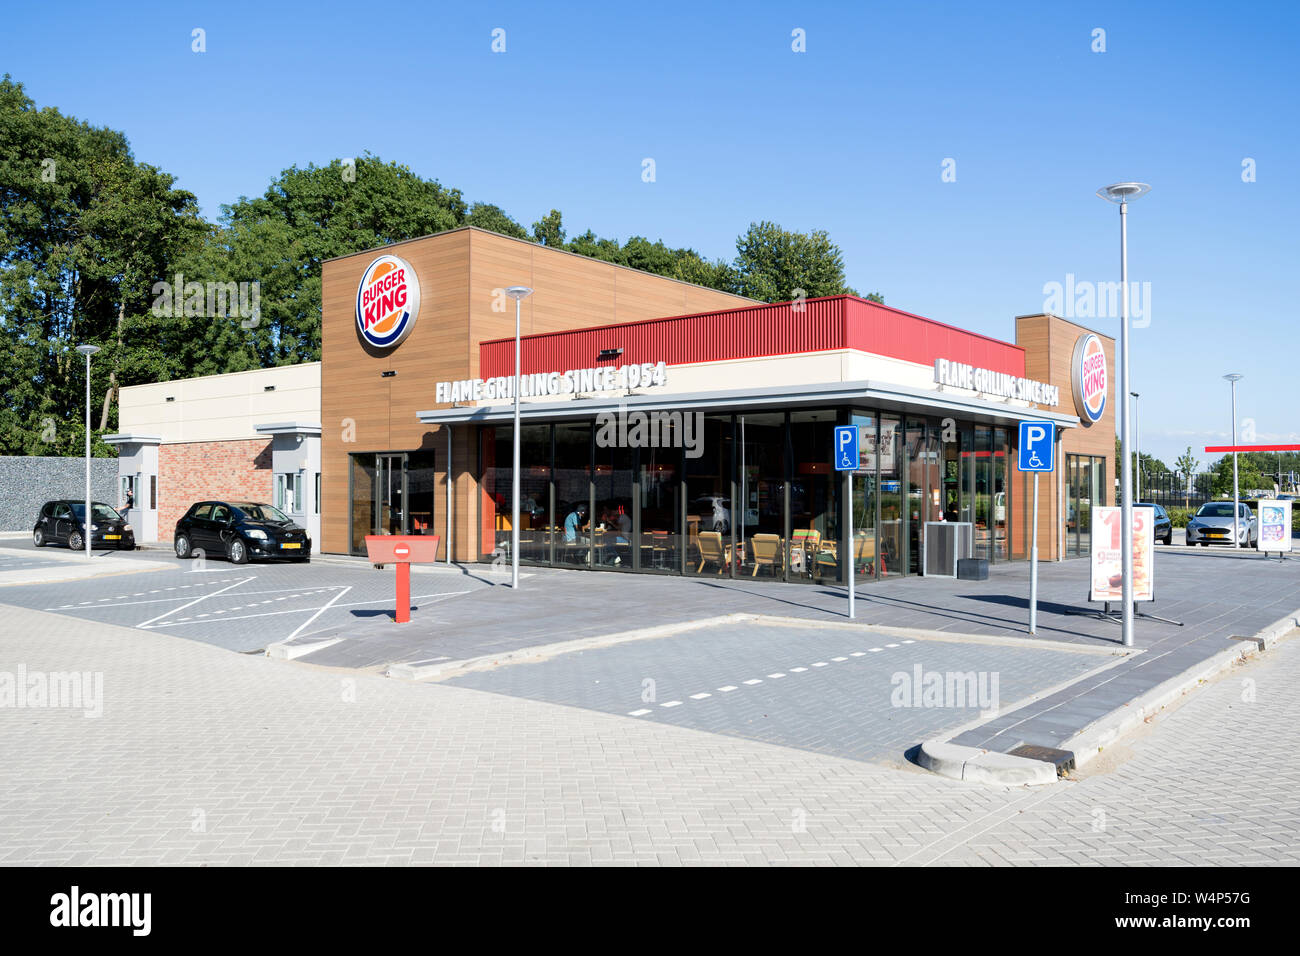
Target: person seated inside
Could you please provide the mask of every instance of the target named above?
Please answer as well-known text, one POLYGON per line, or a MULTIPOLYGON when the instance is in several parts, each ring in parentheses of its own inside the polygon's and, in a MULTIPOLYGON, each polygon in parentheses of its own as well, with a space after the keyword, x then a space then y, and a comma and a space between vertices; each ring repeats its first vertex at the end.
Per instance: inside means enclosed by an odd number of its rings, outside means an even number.
POLYGON ((606 549, 611 552, 605 560, 611 565, 620 565, 631 558, 632 519, 622 507, 608 507, 602 515, 602 525, 606 532, 606 549))
POLYGON ((572 509, 564 521, 564 541, 566 545, 588 545, 588 539, 578 533, 586 528, 587 507, 585 503, 577 503, 572 509))

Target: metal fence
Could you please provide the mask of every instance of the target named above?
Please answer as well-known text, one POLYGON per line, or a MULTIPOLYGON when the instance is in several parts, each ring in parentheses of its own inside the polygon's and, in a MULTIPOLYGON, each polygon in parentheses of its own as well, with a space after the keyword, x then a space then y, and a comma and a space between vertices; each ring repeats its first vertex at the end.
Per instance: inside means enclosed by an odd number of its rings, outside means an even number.
MULTIPOLYGON (((1133 474, 1137 501, 1155 503, 1167 508, 1196 508, 1213 497, 1211 490, 1213 475, 1209 472, 1194 474, 1189 482, 1185 476, 1166 472, 1153 474, 1143 471, 1139 486, 1137 472, 1133 474)), ((1122 497, 1117 494, 1117 501, 1122 497)))

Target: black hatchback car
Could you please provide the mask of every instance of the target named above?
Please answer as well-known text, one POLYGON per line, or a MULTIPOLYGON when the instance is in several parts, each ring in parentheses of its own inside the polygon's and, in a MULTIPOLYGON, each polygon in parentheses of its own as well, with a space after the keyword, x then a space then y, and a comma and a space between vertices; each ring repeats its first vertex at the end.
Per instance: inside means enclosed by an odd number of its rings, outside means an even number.
POLYGON ((268 504, 252 502, 203 501, 193 505, 175 525, 174 548, 177 558, 192 558, 197 550, 207 555, 222 555, 238 565, 253 559, 284 558, 305 562, 310 560, 312 542, 305 529, 295 523, 280 510, 268 504))
POLYGON ((1172 522, 1164 508, 1158 504, 1137 502, 1135 507, 1154 508, 1154 519, 1153 538, 1168 546, 1172 544, 1172 522))
MULTIPOLYGON (((42 507, 33 530, 33 543, 37 548, 52 544, 66 544, 71 550, 78 551, 85 549, 85 500, 58 499, 46 502, 42 507)), ((108 548, 132 550, 136 547, 132 526, 114 509, 105 503, 92 501, 91 548, 108 548)))

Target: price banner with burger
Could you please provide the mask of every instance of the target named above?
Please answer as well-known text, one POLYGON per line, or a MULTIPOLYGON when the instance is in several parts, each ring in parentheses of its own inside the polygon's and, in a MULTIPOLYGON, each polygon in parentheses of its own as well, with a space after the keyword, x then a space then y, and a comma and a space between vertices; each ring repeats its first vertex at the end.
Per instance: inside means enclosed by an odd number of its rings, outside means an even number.
MULTIPOLYGON (((1091 543, 1091 578, 1089 601, 1122 601, 1122 509, 1116 506, 1094 506, 1092 510, 1091 543)), ((1153 568, 1153 508, 1133 508, 1133 583, 1132 596, 1134 601, 1154 601, 1153 568)))

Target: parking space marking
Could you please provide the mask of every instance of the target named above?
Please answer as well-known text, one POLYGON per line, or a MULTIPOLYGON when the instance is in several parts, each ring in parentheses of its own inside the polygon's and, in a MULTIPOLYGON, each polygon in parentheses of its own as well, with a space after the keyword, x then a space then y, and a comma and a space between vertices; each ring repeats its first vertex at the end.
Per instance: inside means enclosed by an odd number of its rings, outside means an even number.
POLYGON ((289 635, 285 640, 291 640, 295 637, 306 627, 314 621, 334 604, 340 598, 353 588, 349 585, 313 614, 311 618, 304 622, 289 635))
POLYGON ((201 596, 181 606, 165 612, 137 625, 141 628, 147 628, 156 621, 168 616, 179 612, 217 595, 236 587, 249 581, 256 580, 256 576, 250 576, 213 592, 201 596))
MULTIPOLYGON (((835 662, 848 662, 850 658, 865 657, 868 652, 860 651, 850 652, 847 656, 837 656, 830 659, 835 662)), ((712 697, 710 693, 701 692, 688 695, 689 699, 697 701, 712 697)), ((716 689, 720 692, 727 693, 741 689, 736 685, 725 685, 716 689)), ((741 682, 746 686, 754 686, 764 683, 763 679, 753 678, 741 682)), ((807 672, 810 668, 802 666, 788 668, 788 673, 800 673, 807 672)), ((775 680, 787 676, 786 672, 775 672, 767 675, 769 679, 775 680)), ((646 709, 630 712, 628 716, 643 716, 652 712, 646 709)), ((663 707, 675 707, 681 705, 684 701, 678 700, 659 705, 663 707)), ((812 662, 813 668, 829 666, 828 662, 812 662)), ((914 644, 915 640, 905 640, 901 644, 914 644)), ((901 645, 896 643, 885 647, 896 648, 901 645)), ((879 651, 883 649, 878 647, 869 649, 873 651, 879 651)))

